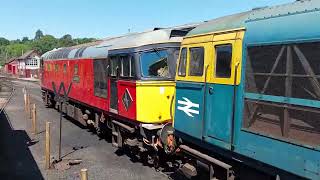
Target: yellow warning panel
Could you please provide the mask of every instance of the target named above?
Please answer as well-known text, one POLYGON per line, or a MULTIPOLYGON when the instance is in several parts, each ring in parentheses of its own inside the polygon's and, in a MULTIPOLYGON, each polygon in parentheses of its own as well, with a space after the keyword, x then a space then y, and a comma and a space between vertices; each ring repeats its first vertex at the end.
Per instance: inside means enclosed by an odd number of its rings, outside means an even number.
POLYGON ((137 121, 144 123, 161 123, 172 120, 173 116, 174 116, 173 112, 174 100, 175 86, 175 82, 171 81, 138 81, 136 84, 136 92, 137 114, 137 121))

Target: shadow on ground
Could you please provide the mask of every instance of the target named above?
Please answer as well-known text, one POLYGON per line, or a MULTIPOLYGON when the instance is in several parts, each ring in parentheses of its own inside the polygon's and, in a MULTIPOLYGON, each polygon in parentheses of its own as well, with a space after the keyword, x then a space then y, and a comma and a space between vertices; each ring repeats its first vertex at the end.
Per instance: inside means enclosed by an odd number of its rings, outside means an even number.
POLYGON ((4 110, 0 115, 0 179, 13 179, 17 180, 24 179, 32 179, 36 180, 40 179, 44 179, 28 147, 35 143, 30 143, 30 139, 26 131, 22 130, 13 130, 10 121, 4 110))

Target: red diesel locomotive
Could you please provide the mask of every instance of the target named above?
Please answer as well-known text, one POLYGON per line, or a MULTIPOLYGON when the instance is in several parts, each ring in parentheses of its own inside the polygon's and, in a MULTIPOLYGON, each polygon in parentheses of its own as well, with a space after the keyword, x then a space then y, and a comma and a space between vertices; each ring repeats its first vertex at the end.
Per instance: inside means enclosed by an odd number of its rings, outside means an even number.
MULTIPOLYGON (((94 127, 100 134, 109 128, 112 132, 112 141, 113 145, 120 148, 125 144, 139 149, 143 151, 149 148, 157 150, 164 146, 165 152, 169 152, 174 143, 169 140, 161 141, 159 137, 159 131, 168 135, 172 131, 162 130, 166 123, 172 122, 173 113, 175 85, 174 79, 176 64, 178 57, 180 45, 182 38, 193 26, 186 26, 181 27, 168 29, 155 29, 151 31, 140 33, 135 33, 103 40, 83 45, 53 50, 44 54, 41 62, 42 74, 41 85, 44 103, 49 106, 53 106, 84 125, 94 127), (70 85, 70 91, 67 102, 58 103, 57 98, 54 91, 59 89, 61 84, 66 90, 70 85)), ((60 91, 61 96, 64 91, 60 91)))

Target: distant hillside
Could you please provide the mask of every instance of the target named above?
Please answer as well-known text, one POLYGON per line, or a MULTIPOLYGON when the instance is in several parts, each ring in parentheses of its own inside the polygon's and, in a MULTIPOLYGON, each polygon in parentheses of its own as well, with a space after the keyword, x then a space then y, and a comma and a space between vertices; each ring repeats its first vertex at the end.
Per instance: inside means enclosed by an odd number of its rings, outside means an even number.
POLYGON ((42 54, 46 52, 55 48, 72 46, 85 43, 91 42, 97 40, 94 38, 75 38, 74 40, 70 34, 65 35, 60 38, 55 38, 54 36, 50 35, 44 35, 42 31, 38 30, 35 34, 35 35, 34 39, 30 39, 27 37, 23 37, 20 41, 20 39, 10 41, 2 37, 0 37, 0 65, 4 65, 5 61, 13 57, 17 57, 22 55, 23 53, 33 49, 38 51, 41 55, 42 54))

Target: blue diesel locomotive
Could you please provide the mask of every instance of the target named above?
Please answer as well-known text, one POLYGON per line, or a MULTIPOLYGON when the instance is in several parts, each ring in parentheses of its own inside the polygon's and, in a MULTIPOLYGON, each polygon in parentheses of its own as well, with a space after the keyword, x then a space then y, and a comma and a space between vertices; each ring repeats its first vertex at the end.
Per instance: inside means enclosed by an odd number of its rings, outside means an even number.
MULTIPOLYGON (((189 32, 182 42, 176 76, 176 86, 174 124, 175 136, 182 140, 180 150, 209 166, 211 178, 215 177, 214 170, 218 168, 226 169, 224 178, 229 179, 234 178, 235 170, 232 166, 236 162, 267 172, 277 179, 287 179, 297 178, 320 179, 320 45, 320 0, 305 0, 277 6, 260 8, 249 11, 212 20, 200 25, 189 32)), ((185 167, 192 172, 196 166, 189 164, 185 167)))

